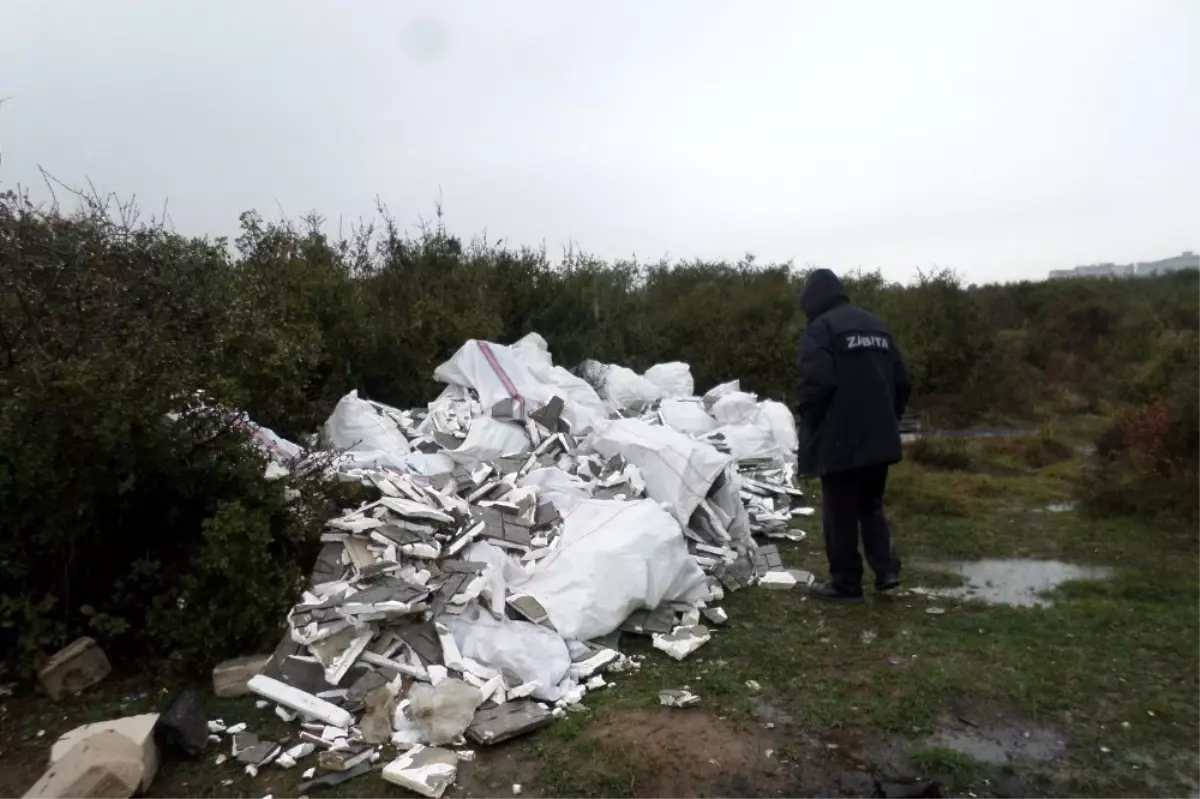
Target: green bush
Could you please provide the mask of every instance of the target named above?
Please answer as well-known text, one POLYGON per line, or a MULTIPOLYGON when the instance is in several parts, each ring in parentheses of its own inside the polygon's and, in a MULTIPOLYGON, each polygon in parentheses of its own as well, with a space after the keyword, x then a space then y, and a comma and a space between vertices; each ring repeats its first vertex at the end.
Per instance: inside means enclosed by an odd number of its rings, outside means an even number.
POLYGON ((284 484, 263 481, 264 458, 248 448, 247 437, 207 413, 190 413, 174 423, 166 415, 187 409, 189 397, 202 386, 217 400, 245 392, 222 371, 219 343, 229 323, 226 308, 235 275, 219 246, 111 221, 102 207, 73 219, 41 213, 12 194, 0 198, 0 336, 5 355, 0 371, 0 646, 6 667, 27 674, 37 658, 85 631, 98 637, 115 658, 183 652, 190 668, 201 669, 278 628, 281 594, 294 586, 299 563, 311 556, 319 491, 306 485, 298 503, 286 502, 284 484), (227 601, 268 604, 258 626, 226 624, 227 601), (187 607, 167 617, 160 609, 182 598, 187 607), (207 598, 186 595, 190 587, 219 590, 207 598), (257 579, 268 585, 287 580, 287 588, 248 588, 257 579))
POLYGON ((1097 463, 1086 473, 1081 489, 1083 500, 1097 512, 1176 517, 1195 521, 1200 515, 1200 369, 1197 354, 1200 349, 1200 335, 1193 331, 1170 331, 1162 335, 1153 350, 1154 356, 1124 385, 1122 394, 1127 403, 1111 427, 1097 440, 1097 463))
POLYGON ((912 442, 907 446, 906 456, 915 463, 940 469, 953 470, 964 470, 970 468, 973 458, 967 442, 964 438, 923 435, 912 442))
MULTIPOLYGON (((806 274, 788 264, 758 264, 751 255, 736 263, 608 263, 577 251, 552 264, 544 252, 478 240, 465 243, 437 222, 408 237, 384 211, 343 238, 330 238, 315 215, 292 224, 245 213, 237 241, 186 237, 136 221, 136 209, 91 197, 74 216, 38 208, 13 192, 0 194, 0 644, 7 668, 28 671, 37 657, 88 631, 117 658, 162 657, 194 669, 269 641, 309 564, 330 488, 300 483, 301 499, 288 502, 285 485, 262 480, 263 461, 241 435, 204 412, 166 423, 200 389, 215 406, 238 408, 293 441, 316 430, 341 395, 350 390, 402 407, 426 403, 439 391, 431 372, 469 338, 511 341, 533 330, 545 336, 558 363, 572 367, 587 357, 642 368, 671 359, 690 362, 698 389, 738 377, 746 389, 789 403, 796 398, 796 340, 804 322, 797 300, 806 274)), ((913 373, 913 406, 937 424, 968 424, 984 418, 1029 419, 1067 409, 1154 407, 1153 415, 1127 417, 1113 434, 1104 479, 1127 479, 1121 463, 1138 463, 1154 486, 1182 486, 1196 460, 1198 281, 1195 272, 1135 281, 1089 280, 964 287, 953 273, 937 272, 900 286, 873 272, 843 275, 851 298, 890 324, 913 373), (1154 446, 1153 424, 1168 419, 1170 449, 1154 446)), ((915 460, 942 468, 970 467, 966 445, 924 442, 913 449, 915 460)), ((1053 444, 1041 440, 1023 457, 1034 466, 1059 456, 1053 444)))

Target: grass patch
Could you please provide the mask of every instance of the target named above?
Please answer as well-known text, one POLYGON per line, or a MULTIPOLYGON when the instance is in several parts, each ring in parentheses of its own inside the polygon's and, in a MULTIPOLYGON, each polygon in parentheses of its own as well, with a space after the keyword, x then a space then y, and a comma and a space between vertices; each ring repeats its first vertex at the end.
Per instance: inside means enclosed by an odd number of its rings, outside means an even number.
MULTIPOLYGON (((1197 642, 1200 546, 1190 524, 1045 511, 1046 504, 1070 498, 1079 455, 1067 460, 1009 475, 945 469, 907 460, 893 470, 888 502, 898 549, 907 563, 997 557, 1053 558, 1114 568, 1112 580, 1064 584, 1051 594, 1055 604, 1046 608, 1014 608, 904 594, 858 606, 825 606, 796 591, 741 590, 726 596, 729 625, 715 629, 712 642, 681 663, 667 659, 644 637, 625 636, 622 650, 645 657, 641 671, 607 675, 613 687, 588 695, 588 712, 570 715, 533 737, 487 752, 459 778, 466 795, 507 795, 512 782, 525 782, 544 795, 644 796, 656 773, 593 732, 618 727, 630 714, 658 712, 658 690, 687 686, 702 697, 701 709, 685 711, 762 735, 766 719, 812 736, 855 736, 901 742, 903 760, 922 772, 945 776, 957 789, 987 792, 977 781, 997 775, 963 753, 930 744, 948 713, 961 701, 998 709, 1022 723, 1053 729, 1068 743, 1062 759, 1021 767, 1042 791, 1066 795, 1167 794, 1194 791, 1200 646, 1197 642), (924 612, 934 603, 946 609, 941 616, 924 612), (751 679, 763 686, 756 695, 745 684, 751 679)), ((213 766, 213 751, 196 761, 166 765, 152 788, 151 795, 294 795, 300 774, 270 769, 253 780, 231 765, 213 766)), ((70 704, 9 715, 10 726, 28 738, 45 727, 48 740, 82 721, 151 710, 166 697, 149 687, 113 685, 70 704)), ((262 736, 282 735, 293 730, 249 700, 210 700, 209 716, 246 722, 262 736)), ((777 542, 786 565, 825 573, 819 516, 798 521, 812 535, 801 543, 777 542)), ((1023 450, 988 442, 967 443, 972 469, 1004 460, 1015 466, 1023 450)), ((404 795, 373 775, 324 791, 323 796, 404 795)), ((957 577, 905 566, 905 586, 952 586, 957 577)), ((803 738, 779 747, 776 759, 806 768, 803 738)))
POLYGON ((924 774, 952 776, 961 779, 969 779, 977 776, 984 771, 985 765, 969 755, 958 750, 939 746, 922 746, 909 754, 908 758, 911 764, 924 774))

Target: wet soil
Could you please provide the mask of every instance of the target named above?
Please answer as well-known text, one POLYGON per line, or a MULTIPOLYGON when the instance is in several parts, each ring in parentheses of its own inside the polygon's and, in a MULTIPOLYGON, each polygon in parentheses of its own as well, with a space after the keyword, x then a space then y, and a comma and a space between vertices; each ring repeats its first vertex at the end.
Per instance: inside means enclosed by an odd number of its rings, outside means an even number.
POLYGON ((1113 571, 1106 567, 1084 566, 1055 560, 1007 558, 922 564, 924 568, 955 574, 964 579, 964 585, 953 588, 923 589, 923 592, 931 595, 1020 607, 1047 607, 1053 602, 1044 594, 1068 581, 1109 579, 1113 571))
POLYGON ((871 773, 858 762, 849 762, 843 757, 831 757, 831 750, 816 740, 797 737, 782 729, 767 729, 761 724, 716 718, 699 709, 658 709, 620 712, 586 733, 586 739, 595 745, 600 757, 629 778, 633 795, 649 797, 689 796, 712 797, 737 796, 871 796, 876 784, 871 773))

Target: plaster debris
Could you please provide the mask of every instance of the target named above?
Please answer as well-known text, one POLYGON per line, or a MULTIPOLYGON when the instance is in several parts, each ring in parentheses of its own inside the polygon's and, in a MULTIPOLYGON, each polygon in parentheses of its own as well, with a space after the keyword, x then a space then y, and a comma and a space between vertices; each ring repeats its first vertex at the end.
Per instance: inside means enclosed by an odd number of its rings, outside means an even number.
POLYGON ((111 673, 111 666, 104 652, 93 638, 84 637, 76 640, 55 654, 39 669, 38 677, 46 693, 55 701, 69 695, 77 694, 102 680, 111 673))
MULTIPOLYGON (((531 732, 570 712, 583 712, 586 693, 612 685, 605 674, 639 670, 642 659, 621 656, 621 633, 651 636, 654 647, 679 660, 687 657, 714 635, 707 626, 730 621, 718 603, 728 592, 756 585, 801 584, 808 573, 787 569, 776 546, 756 543, 755 536, 800 541, 793 518, 811 512, 795 482, 796 426, 785 406, 742 391, 736 380, 697 398, 687 364, 660 364, 642 376, 620 366, 586 362, 574 374, 555 364, 544 340, 532 333, 510 346, 471 339, 433 373, 446 389, 427 406, 405 411, 349 394, 340 401, 318 438, 324 452, 296 451, 290 469, 312 468, 362 486, 367 500, 329 520, 311 579, 286 617, 286 635, 264 666, 249 657, 214 669, 214 690, 254 692, 284 720, 300 726, 297 738, 309 750, 272 753, 285 768, 316 750, 324 762, 340 764, 339 780, 367 765, 360 744, 393 744, 406 753, 384 768, 384 778, 428 796, 439 795, 454 777, 432 747, 471 741, 486 746, 531 732)), ((300 791, 337 783, 308 776, 300 791)), ((684 707, 699 699, 685 690, 684 707)), ((263 745, 255 739, 234 751, 263 745)))
POLYGON ((445 791, 456 779, 458 758, 454 752, 446 749, 417 745, 383 768, 382 775, 383 779, 391 783, 410 790, 430 799, 439 799, 445 791))
POLYGON ((660 704, 669 707, 677 707, 681 708, 688 707, 698 704, 700 700, 699 696, 687 690, 664 690, 659 692, 660 704))
POLYGON ((249 692, 247 685, 248 681, 265 667, 271 657, 270 655, 253 655, 224 661, 213 668, 212 675, 213 691, 216 696, 224 698, 240 696, 249 692))
POLYGON ((654 635, 653 640, 653 647, 660 650, 677 660, 682 660, 701 646, 711 640, 711 635, 705 625, 696 625, 689 627, 679 627, 669 635, 654 635))
POLYGON ((550 724, 553 718, 551 712, 539 704, 526 700, 506 703, 495 707, 479 710, 465 732, 467 738, 481 745, 493 745, 528 733, 550 724))

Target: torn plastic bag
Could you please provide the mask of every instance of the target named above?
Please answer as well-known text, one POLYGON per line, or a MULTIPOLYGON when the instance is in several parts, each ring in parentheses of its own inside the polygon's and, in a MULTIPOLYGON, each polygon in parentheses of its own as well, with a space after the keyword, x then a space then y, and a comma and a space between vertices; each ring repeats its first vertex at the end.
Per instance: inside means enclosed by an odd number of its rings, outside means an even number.
POLYGON ((170 422, 176 422, 184 415, 191 413, 217 413, 226 424, 243 431, 249 435, 253 444, 273 461, 291 467, 304 457, 306 449, 277 435, 274 431, 255 423, 245 411, 225 410, 211 405, 205 401, 204 391, 196 391, 194 404, 190 405, 190 410, 183 413, 171 412, 165 415, 170 422))
POLYGON ((766 400, 760 403, 760 408, 767 421, 786 462, 795 464, 798 445, 798 438, 794 416, 787 406, 780 402, 772 400, 766 400))
POLYGON ((404 454, 379 450, 370 451, 351 451, 342 453, 334 460, 332 467, 335 472, 343 472, 353 469, 391 469, 430 476, 448 473, 454 469, 456 464, 446 453, 433 453, 411 452, 404 454))
POLYGON ((628 368, 617 365, 602 365, 600 371, 602 375, 601 394, 617 408, 638 410, 664 397, 663 390, 657 385, 628 368))
POLYGON ((559 394, 565 401, 563 416, 571 425, 572 432, 576 434, 586 433, 596 422, 607 418, 608 410, 600 397, 587 381, 574 375, 563 367, 557 366, 550 371, 550 377, 559 394))
POLYGON ((671 362, 656 365, 646 370, 644 377, 662 390, 664 397, 669 398, 691 397, 694 393, 694 382, 688 364, 681 362, 671 362))
POLYGON ((490 598, 490 606, 494 614, 502 615, 505 611, 505 599, 509 586, 516 586, 521 584, 528 578, 528 574, 518 561, 502 549, 484 541, 479 541, 470 545, 466 552, 466 560, 471 562, 486 563, 488 567, 484 570, 485 590, 490 598))
POLYGON ((539 562, 519 589, 533 596, 542 604, 558 632, 565 638, 588 640, 609 634, 620 626, 634 610, 658 607, 663 601, 685 601, 708 596, 706 577, 690 555, 678 523, 655 501, 585 500, 566 516, 558 550, 539 562))
POLYGON ((783 463, 784 453, 772 431, 765 424, 761 425, 742 423, 722 426, 711 432, 710 437, 721 436, 730 449, 733 457, 739 461, 757 459, 772 459, 783 463))
POLYGON ((702 400, 706 407, 711 408, 721 398, 729 394, 736 392, 740 392, 740 380, 733 380, 713 387, 703 396, 702 400))
POLYGON ((411 688, 407 714, 420 733, 425 742, 436 745, 451 743, 459 738, 469 725, 482 698, 480 690, 459 680, 451 678, 442 681, 436 686, 416 682, 411 688))
POLYGON ((546 701, 557 701, 559 693, 558 685, 566 674, 571 664, 571 658, 566 645, 559 634, 541 625, 504 618, 498 619, 476 607, 471 607, 459 615, 447 615, 439 618, 451 631, 461 654, 500 671, 512 673, 526 683, 537 681, 542 686, 533 692, 533 697, 546 701))
POLYGON ((445 454, 457 463, 470 466, 483 462, 490 462, 504 455, 526 452, 532 448, 529 435, 520 423, 495 419, 489 416, 481 416, 471 421, 470 428, 463 444, 455 450, 448 450, 445 454))
POLYGON ((523 358, 514 353, 511 347, 473 339, 467 341, 450 359, 435 369, 434 378, 442 382, 472 388, 478 393, 483 412, 489 415, 496 404, 509 398, 518 400, 518 412, 521 418, 549 401, 555 394, 552 387, 535 376, 523 358))
POLYGON ((713 405, 711 409, 712 416, 722 425, 751 424, 758 424, 762 414, 755 396, 746 392, 734 391, 720 397, 713 405))
POLYGON ((520 482, 519 486, 536 488, 539 499, 544 499, 550 502, 561 515, 565 515, 575 508, 580 502, 591 497, 594 484, 586 482, 580 478, 556 467, 549 467, 531 470, 520 482))
POLYGON ((548 369, 553 367, 553 360, 545 339, 536 332, 531 332, 514 343, 512 347, 514 354, 528 364, 539 364, 548 369))
POLYGON ((356 390, 350 392, 340 400, 323 428, 324 439, 333 449, 364 452, 377 451, 400 454, 408 453, 410 449, 409 443, 392 418, 378 410, 375 405, 359 398, 356 390))
POLYGON ((232 423, 247 431, 256 445, 274 461, 287 465, 294 464, 304 456, 305 452, 302 447, 279 436, 272 430, 254 423, 244 412, 236 415, 238 420, 232 423))
POLYGON ((687 525, 698 504, 708 493, 714 481, 732 460, 730 456, 720 453, 709 444, 695 440, 671 428, 651 425, 636 419, 622 419, 599 422, 588 441, 590 446, 605 457, 620 455, 640 469, 646 485, 646 495, 656 501, 670 504, 671 513, 680 524, 687 525))
POLYGON ((699 401, 669 399, 663 401, 658 409, 665 425, 684 433, 700 436, 710 432, 718 426, 716 421, 709 415, 699 401))

